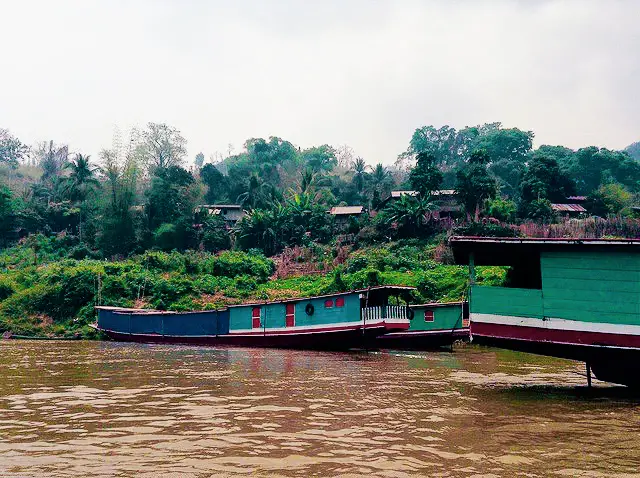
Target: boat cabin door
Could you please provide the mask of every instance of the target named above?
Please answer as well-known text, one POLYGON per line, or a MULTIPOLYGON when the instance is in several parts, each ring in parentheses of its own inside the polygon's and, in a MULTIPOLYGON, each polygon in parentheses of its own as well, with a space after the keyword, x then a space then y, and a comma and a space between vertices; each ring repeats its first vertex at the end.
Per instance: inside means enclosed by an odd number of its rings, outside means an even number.
POLYGON ((294 327, 295 325, 295 304, 293 303, 289 303, 285 305, 285 326, 288 327, 294 327))

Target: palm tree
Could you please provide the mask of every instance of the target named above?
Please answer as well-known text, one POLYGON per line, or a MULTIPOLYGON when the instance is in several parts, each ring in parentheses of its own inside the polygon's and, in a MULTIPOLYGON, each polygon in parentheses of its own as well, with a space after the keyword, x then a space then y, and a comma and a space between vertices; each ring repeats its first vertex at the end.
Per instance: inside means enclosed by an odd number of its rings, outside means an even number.
POLYGON ((392 183, 392 179, 391 175, 387 169, 380 163, 378 163, 369 177, 370 182, 372 186, 372 192, 376 192, 380 197, 385 193, 389 193, 392 183))
POLYGON ((275 211, 256 209, 251 211, 239 221, 236 227, 236 231, 240 244, 246 248, 250 248, 257 247, 263 249, 266 255, 271 255, 277 252, 280 248, 279 217, 280 213, 276 207, 275 211))
POLYGON ((98 168, 93 168, 90 163, 89 156, 85 156, 77 153, 76 157, 65 165, 65 169, 69 169, 71 172, 69 176, 63 179, 62 185, 62 190, 70 200, 79 203, 79 237, 82 241, 82 204, 93 190, 100 187, 100 182, 96 179, 95 174, 98 168))
POLYGON ((247 190, 238 196, 237 201, 244 207, 250 209, 254 209, 267 203, 268 195, 267 184, 255 173, 250 176, 248 183, 247 190))
POLYGON ((406 237, 415 237, 419 235, 423 229, 433 218, 433 212, 436 207, 429 196, 414 197, 407 195, 402 195, 399 200, 392 203, 387 211, 388 225, 396 228, 400 234, 406 237))
POLYGON ((353 182, 356 187, 357 193, 361 193, 363 189, 368 175, 367 171, 366 171, 368 167, 365 162, 363 158, 359 157, 352 163, 353 173, 353 182))
POLYGON ((38 162, 43 171, 41 179, 42 183, 48 183, 60 175, 61 170, 66 162, 68 157, 68 146, 56 146, 52 140, 48 144, 44 143, 39 145, 36 155, 40 158, 38 162))

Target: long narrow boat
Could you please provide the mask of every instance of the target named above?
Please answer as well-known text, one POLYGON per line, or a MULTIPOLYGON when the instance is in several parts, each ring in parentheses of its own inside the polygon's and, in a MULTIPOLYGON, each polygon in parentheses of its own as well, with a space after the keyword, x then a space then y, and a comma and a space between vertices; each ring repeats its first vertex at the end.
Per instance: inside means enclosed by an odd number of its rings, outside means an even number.
POLYGON ((346 349, 368 346, 375 337, 385 333, 408 329, 410 312, 407 306, 399 305, 401 297, 407 298, 412 287, 390 286, 382 286, 336 294, 294 299, 283 301, 259 302, 231 306, 216 310, 180 313, 152 310, 109 307, 98 307, 98 321, 95 327, 114 340, 150 343, 164 343, 320 349, 346 349))
POLYGON ((612 239, 537 239, 470 237, 452 237, 450 242, 457 264, 469 264, 471 285, 470 294, 470 332, 473 341, 505 348, 573 359, 586 362, 588 372, 603 380, 633 386, 640 386, 640 240, 612 239), (475 265, 499 265, 510 266, 506 287, 488 287, 475 284, 475 265))
POLYGON ((451 345, 456 341, 469 339, 469 318, 467 302, 451 302, 449 303, 430 303, 410 306, 410 325, 407 330, 392 332, 380 336, 376 339, 376 343, 380 348, 406 350, 428 350, 451 345))

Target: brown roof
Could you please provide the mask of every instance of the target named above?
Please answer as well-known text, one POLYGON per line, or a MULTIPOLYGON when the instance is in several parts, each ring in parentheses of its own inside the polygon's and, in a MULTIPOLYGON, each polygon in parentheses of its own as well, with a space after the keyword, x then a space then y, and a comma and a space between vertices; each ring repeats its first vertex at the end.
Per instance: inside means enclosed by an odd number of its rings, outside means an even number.
POLYGON ((581 213, 586 212, 586 210, 582 205, 576 204, 551 204, 552 211, 553 210, 559 212, 576 212, 581 213))
POLYGON ((456 193, 454 189, 448 189, 444 190, 436 190, 431 193, 432 196, 452 196, 456 195, 456 193))
POLYGON ((333 215, 359 215, 363 213, 363 206, 335 206, 337 207, 332 207, 329 213, 333 215))
POLYGON ((391 191, 391 198, 399 198, 402 196, 406 195, 414 197, 420 194, 419 193, 418 191, 408 190, 399 190, 397 191, 391 191))

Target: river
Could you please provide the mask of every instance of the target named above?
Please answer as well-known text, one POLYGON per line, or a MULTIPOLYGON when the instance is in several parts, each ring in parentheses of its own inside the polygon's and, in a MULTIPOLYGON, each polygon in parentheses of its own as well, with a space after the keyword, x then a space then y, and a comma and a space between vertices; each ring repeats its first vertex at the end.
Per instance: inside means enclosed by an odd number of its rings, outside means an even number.
POLYGON ((540 477, 547 476, 622 477, 640 476, 640 399, 625 388, 594 381, 594 389, 587 390, 583 365, 574 362, 461 345, 452 353, 334 353, 249 349, 224 349, 89 342, 0 341, 0 477, 97 477, 328 476, 540 477))

